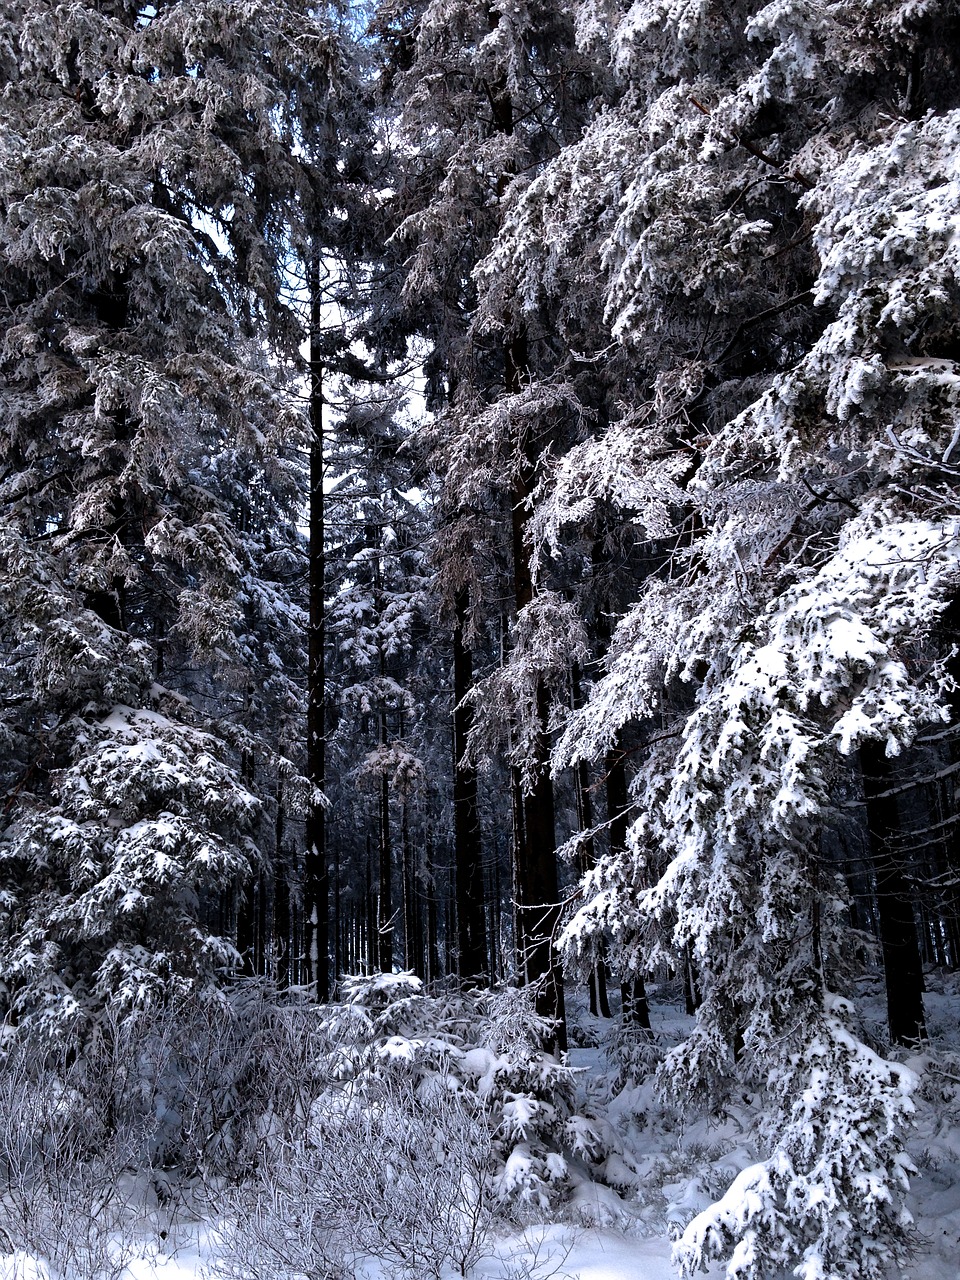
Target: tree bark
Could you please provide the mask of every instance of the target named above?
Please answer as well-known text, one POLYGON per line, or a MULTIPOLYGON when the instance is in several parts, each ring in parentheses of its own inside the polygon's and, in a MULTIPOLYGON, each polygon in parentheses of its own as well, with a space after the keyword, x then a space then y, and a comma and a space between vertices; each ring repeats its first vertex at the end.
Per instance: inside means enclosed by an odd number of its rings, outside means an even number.
POLYGON ((473 708, 465 700, 473 685, 472 653, 465 640, 469 599, 465 586, 457 592, 455 600, 455 619, 453 640, 454 712, 453 750, 454 754, 454 824, 456 875, 457 935, 460 974, 461 980, 482 982, 488 975, 487 943, 481 837, 479 821, 477 770, 466 758, 467 739, 473 724, 473 708))
MULTIPOLYGON (((521 971, 526 981, 536 987, 536 1012, 555 1023, 554 1043, 559 1052, 567 1048, 563 977, 554 942, 560 918, 553 784, 549 770, 548 711, 547 693, 541 678, 537 678, 535 694, 538 729, 536 734, 533 787, 522 791, 523 840, 515 840, 518 941, 521 971)), ((518 613, 532 602, 534 596, 530 558, 525 536, 529 513, 527 502, 533 490, 536 466, 533 441, 522 441, 524 458, 512 492, 512 532, 515 606, 518 613)), ((527 340, 523 331, 505 349, 505 375, 507 395, 519 392, 527 365, 527 340)))
POLYGON ((377 930, 378 934, 378 961, 381 972, 393 972, 393 936, 394 928, 392 914, 393 891, 392 886, 392 854, 389 803, 389 781, 385 774, 380 778, 379 793, 379 841, 377 930))
MULTIPOLYGON (((594 814, 587 762, 579 761, 575 769, 575 785, 578 825, 581 833, 589 831, 594 826, 594 814)), ((589 989, 590 1011, 594 1016, 611 1017, 606 984, 605 968, 601 943, 600 953, 589 977, 589 989)), ((579 871, 582 877, 595 866, 595 840, 591 835, 586 837, 581 850, 579 871)), ((571 675, 572 704, 575 710, 582 705, 582 700, 579 669, 575 665, 571 675)))
POLYGON ((434 860, 434 842, 432 830, 428 830, 426 845, 426 934, 425 946, 427 978, 429 982, 436 982, 441 976, 439 937, 437 887, 434 860))
POLYGON ((309 578, 307 748, 307 775, 315 794, 311 796, 306 823, 306 846, 304 866, 304 950, 308 981, 320 1001, 328 1000, 330 992, 329 942, 329 879, 326 862, 326 833, 325 806, 321 799, 325 784, 326 709, 325 632, 325 510, 322 407, 323 393, 319 338, 322 319, 319 257, 315 252, 310 263, 311 322, 309 363, 311 436, 310 441, 309 578))
POLYGON ((889 1033, 894 1044, 913 1045, 925 1036, 922 964, 909 884, 902 855, 898 855, 896 844, 901 831, 896 796, 882 794, 893 787, 893 772, 881 744, 868 742, 860 750, 868 829, 875 875, 877 909, 886 986, 889 1033))
MULTIPOLYGON (((607 753, 606 761, 606 793, 611 851, 623 850, 626 844, 628 801, 628 791, 622 750, 618 739, 615 749, 607 753)), ((621 982, 621 1017, 625 1025, 631 1025, 649 1031, 650 1027, 649 1007, 643 974, 635 973, 621 982)))
POLYGON ((283 809, 280 801, 281 787, 278 783, 278 811, 274 873, 273 918, 272 922, 273 972, 278 989, 285 992, 290 986, 291 929, 290 910, 290 873, 283 846, 283 809))

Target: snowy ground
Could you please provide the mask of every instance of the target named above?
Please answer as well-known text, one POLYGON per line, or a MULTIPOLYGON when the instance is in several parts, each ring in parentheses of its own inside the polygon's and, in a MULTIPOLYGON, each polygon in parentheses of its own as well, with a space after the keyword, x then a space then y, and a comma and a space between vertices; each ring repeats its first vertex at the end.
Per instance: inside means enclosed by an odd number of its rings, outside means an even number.
MULTIPOLYGON (((622 1233, 606 1229, 583 1230, 558 1225, 528 1230, 524 1235, 501 1240, 490 1257, 477 1264, 470 1280, 512 1280, 516 1277, 532 1280, 676 1280, 676 1274, 670 1262, 670 1243, 664 1240, 632 1239, 622 1233)), ((202 1229, 189 1240, 185 1234, 169 1254, 145 1244, 141 1257, 129 1261, 120 1280, 216 1280, 225 1273, 219 1268, 215 1233, 202 1229)), ((1 1280, 48 1280, 44 1268, 23 1255, 0 1257, 1 1280)), ((377 1268, 371 1265, 362 1280, 376 1280, 377 1268)))
MULTIPOLYGON (((535 1225, 492 1242, 488 1254, 469 1273, 472 1280, 673 1280, 670 1232, 718 1197, 740 1170, 758 1157, 751 1145, 751 1117, 748 1106, 720 1125, 706 1121, 678 1123, 659 1108, 649 1083, 623 1092, 609 1102, 606 1116, 623 1141, 623 1154, 607 1161, 606 1186, 584 1181, 575 1191, 567 1211, 573 1222, 535 1225)), ((907 1060, 923 1081, 917 1095, 917 1124, 909 1152, 918 1169, 912 1180, 910 1208, 916 1222, 915 1253, 908 1267, 890 1280, 960 1280, 960 1052, 960 974, 930 978, 926 1000, 930 1050, 907 1060)), ((244 1269, 242 1259, 225 1260, 213 1223, 178 1221, 154 1213, 134 1241, 129 1238, 104 1280, 271 1280, 244 1269)), ((72 1276, 50 1276, 41 1262, 21 1254, 3 1254, 4 1231, 0 1219, 0 1280, 78 1280, 72 1276)), ((601 1048, 574 1049, 570 1060, 581 1069, 584 1090, 593 1087, 607 1068, 601 1048)), ((655 1014, 655 1028, 668 1042, 682 1032, 683 1015, 661 1004, 655 1014)), ((386 1280, 385 1272, 373 1260, 357 1274, 356 1280, 386 1280)), ((581 1034, 590 1041, 603 1025, 580 1014, 581 1034)), ((881 1022, 882 993, 878 991, 866 1005, 881 1022)), ((724 1268, 717 1266, 708 1275, 719 1280, 724 1268)), ((453 1271, 441 1280, 457 1280, 453 1271)))

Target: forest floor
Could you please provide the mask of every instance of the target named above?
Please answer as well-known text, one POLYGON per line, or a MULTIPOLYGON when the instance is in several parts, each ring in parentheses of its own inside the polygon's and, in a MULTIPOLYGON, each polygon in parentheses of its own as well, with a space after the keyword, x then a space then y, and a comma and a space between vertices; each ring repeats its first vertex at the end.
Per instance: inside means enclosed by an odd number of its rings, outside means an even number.
MULTIPOLYGON (((740 1170, 762 1156, 756 1145, 756 1116, 749 1097, 723 1122, 682 1120, 657 1102, 651 1082, 609 1094, 611 1067, 604 1041, 611 1025, 580 1011, 574 1017, 571 1064, 581 1069, 581 1090, 619 1136, 621 1152, 608 1158, 602 1183, 584 1177, 575 1185, 561 1222, 536 1222, 490 1238, 484 1257, 469 1270, 469 1280, 674 1280, 676 1273, 671 1262, 672 1234, 723 1192, 740 1170)), ((918 1075, 916 1127, 908 1151, 916 1167, 908 1202, 915 1221, 913 1255, 905 1269, 890 1280, 960 1280, 960 975, 929 974, 925 999, 930 1046, 905 1061, 918 1075)), ((154 1212, 137 1238, 127 1235, 108 1280, 270 1280, 246 1269, 242 1258, 224 1257, 218 1222, 211 1216, 154 1212)), ((38 1258, 0 1252, 0 1280, 77 1280, 51 1274, 38 1258)), ((654 1030, 660 1042, 673 1043, 683 1034, 686 1019, 674 1005, 653 1001, 654 1030)), ((882 1031, 883 993, 880 985, 863 993, 868 1030, 882 1031)), ((372 1259, 357 1271, 356 1280, 386 1280, 386 1272, 372 1259)), ((711 1280, 719 1280, 724 1270, 718 1264, 708 1273, 711 1280)), ((452 1270, 439 1280, 457 1280, 452 1270)))
MULTIPOLYGON (((676 1280, 676 1273, 670 1261, 671 1246, 669 1240, 637 1239, 617 1230, 575 1228, 559 1224, 529 1229, 521 1235, 505 1237, 497 1241, 490 1254, 471 1270, 470 1280, 503 1280, 522 1275, 532 1280, 676 1280)), ((219 1280, 216 1232, 204 1227, 184 1234, 181 1243, 167 1255, 152 1246, 129 1264, 124 1280, 219 1280)), ((41 1280, 35 1273, 31 1278, 10 1268, 11 1259, 6 1259, 7 1269, 0 1271, 3 1280, 41 1280)), ((356 1280, 378 1280, 379 1269, 373 1261, 356 1280)))

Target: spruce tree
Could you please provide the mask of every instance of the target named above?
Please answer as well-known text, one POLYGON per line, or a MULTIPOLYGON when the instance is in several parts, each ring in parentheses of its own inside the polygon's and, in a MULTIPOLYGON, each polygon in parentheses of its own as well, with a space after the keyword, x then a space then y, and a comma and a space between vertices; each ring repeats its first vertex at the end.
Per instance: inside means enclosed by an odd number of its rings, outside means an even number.
MULTIPOLYGON (((905 755, 920 732, 952 714, 930 654, 929 634, 954 595, 958 569, 954 470, 956 299, 954 140, 956 112, 952 6, 727 6, 664 3, 618 9, 581 6, 580 39, 611 52, 611 105, 526 188, 478 275, 493 317, 554 307, 570 329, 580 316, 600 318, 593 349, 622 348, 634 370, 607 425, 560 460, 534 522, 546 555, 572 541, 611 504, 653 554, 613 635, 603 675, 567 726, 554 765, 601 759, 625 728, 641 734, 634 793, 637 817, 622 848, 600 858, 584 884, 586 903, 565 934, 570 956, 590 955, 600 937, 628 964, 696 965, 699 1001, 693 1034, 667 1057, 660 1080, 681 1101, 721 1106, 732 1085, 754 1080, 768 1108, 759 1161, 684 1232, 677 1258, 689 1273, 711 1256, 726 1256, 729 1275, 878 1276, 902 1252, 910 1075, 862 1042, 845 962, 845 896, 826 857, 832 795, 862 757, 869 765, 867 804, 879 850, 877 889, 889 894, 890 814, 877 815, 879 762, 905 755)), ((909 1040, 922 1026, 915 981, 890 1029, 909 1040)), ((908 902, 895 909, 899 946, 913 929, 908 902)))
POLYGON ((4 928, 0 964, 7 1017, 73 1023, 111 999, 126 1005, 227 972, 236 962, 229 894, 259 865, 262 768, 289 775, 288 797, 297 791, 296 771, 256 729, 280 724, 296 695, 287 629, 303 620, 290 594, 290 571, 301 552, 294 524, 302 502, 304 420, 293 379, 300 320, 291 304, 288 261, 305 252, 317 197, 313 137, 349 77, 336 25, 297 3, 48 3, 19 0, 5 8, 2 64, 4 107, 0 153, 0 251, 4 280, 0 353, 3 647, 16 681, 4 683, 3 734, 9 746, 2 846, 4 928))

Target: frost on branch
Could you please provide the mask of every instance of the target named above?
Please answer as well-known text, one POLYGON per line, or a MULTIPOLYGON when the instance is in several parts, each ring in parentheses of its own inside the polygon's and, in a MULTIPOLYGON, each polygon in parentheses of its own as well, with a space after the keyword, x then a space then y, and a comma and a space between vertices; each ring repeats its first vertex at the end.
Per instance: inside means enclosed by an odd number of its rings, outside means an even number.
POLYGON ((206 732, 173 721, 158 711, 117 706, 105 717, 76 726, 72 762, 58 773, 49 803, 30 805, 8 830, 0 851, 0 867, 17 888, 6 904, 7 925, 14 931, 0 953, 0 967, 16 1019, 54 1035, 89 1017, 108 1001, 126 1011, 213 977, 236 964, 234 948, 197 924, 198 895, 209 886, 228 886, 245 877, 258 857, 249 835, 261 805, 223 761, 224 745, 206 732))
MULTIPOLYGON (((626 849, 601 858, 585 882, 585 902, 561 939, 571 957, 590 953, 597 934, 605 930, 622 965, 695 957, 703 1001, 690 1038, 669 1053, 660 1074, 664 1086, 679 1101, 701 1098, 721 1106, 732 1081, 752 1083, 767 1099, 770 1118, 765 1137, 774 1153, 691 1227, 682 1255, 689 1266, 731 1248, 729 1276, 762 1276, 768 1238, 777 1237, 783 1259, 804 1260, 806 1277, 878 1276, 883 1258, 898 1255, 900 1197, 907 1167, 900 1146, 910 1107, 903 1100, 904 1074, 860 1045, 850 1030, 849 1007, 824 995, 824 981, 842 973, 842 894, 824 898, 817 847, 828 803, 826 781, 833 759, 865 740, 880 740, 894 754, 944 711, 938 680, 908 667, 899 653, 947 602, 960 570, 957 522, 906 521, 875 529, 867 513, 821 570, 782 593, 724 654, 716 655, 691 712, 678 722, 677 738, 651 751, 636 794, 638 813, 626 849), (875 1140, 857 1117, 882 1120, 875 1140), (827 1069, 845 1063, 839 1077, 827 1069)), ((662 669, 663 619, 654 608, 646 631, 639 608, 607 675, 599 680, 579 721, 589 731, 591 708, 597 717, 590 749, 603 746, 608 695, 619 706, 631 666, 639 687, 656 688, 650 673, 662 669)), ((673 645, 685 632, 675 623, 673 645)))
POLYGON ((870 462, 906 478, 915 467, 935 469, 951 459, 960 391, 954 360, 943 357, 950 348, 960 292, 960 170, 957 163, 960 113, 953 111, 918 122, 899 125, 873 147, 858 147, 822 176, 803 202, 817 218, 814 238, 820 264, 812 296, 829 318, 819 338, 790 370, 773 380, 769 390, 718 435, 699 481, 714 486, 741 468, 745 456, 763 456, 785 479, 807 463, 812 447, 831 447, 837 468, 870 462))
POLYGON ((715 1258, 727 1256, 727 1280, 761 1280, 774 1267, 788 1268, 801 1280, 877 1280, 889 1274, 888 1263, 904 1260, 905 1231, 912 1220, 902 1201, 914 1166, 902 1151, 902 1135, 912 1116, 915 1076, 906 1067, 884 1060, 854 1037, 848 1028, 851 1010, 846 1002, 826 992, 823 1007, 784 1066, 770 1081, 786 1107, 781 1129, 770 1134, 776 1144, 773 1156, 741 1171, 719 1201, 690 1221, 673 1252, 683 1277, 691 1277, 715 1258))
POLYGON ((368 1108, 376 1108, 385 1083, 404 1081, 424 1108, 441 1108, 445 1099, 455 1100, 463 1114, 490 1134, 485 1167, 479 1170, 485 1189, 499 1202, 547 1210, 572 1185, 574 1161, 591 1163, 605 1155, 604 1125, 576 1111, 574 1091, 575 1070, 539 1049, 548 1027, 530 1008, 529 992, 507 989, 428 996, 417 978, 405 972, 344 979, 345 1004, 329 1007, 322 1027, 331 1044, 327 1065, 334 1081, 316 1097, 311 1108, 312 1138, 319 1143, 342 1127, 358 1123, 368 1108))
POLYGON ((473 689, 469 696, 474 706, 475 723, 467 744, 468 753, 479 761, 509 734, 509 759, 520 769, 525 788, 534 785, 538 756, 538 742, 543 730, 541 714, 542 691, 546 690, 553 701, 562 703, 571 663, 582 662, 587 653, 585 630, 575 608, 553 592, 543 590, 518 614, 515 624, 515 643, 508 660, 473 689))

